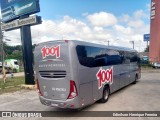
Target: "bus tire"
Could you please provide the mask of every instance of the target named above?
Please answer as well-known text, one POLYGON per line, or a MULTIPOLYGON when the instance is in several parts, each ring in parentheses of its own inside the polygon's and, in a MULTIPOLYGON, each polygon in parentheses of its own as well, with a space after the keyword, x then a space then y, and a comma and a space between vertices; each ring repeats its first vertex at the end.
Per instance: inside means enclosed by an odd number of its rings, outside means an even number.
POLYGON ((133 83, 134 84, 136 84, 138 79, 138 74, 137 76, 136 74, 135 79, 133 83))
POLYGON ((105 86, 103 90, 103 94, 101 99, 100 100, 101 103, 106 103, 108 101, 110 93, 110 90, 108 86, 105 86))

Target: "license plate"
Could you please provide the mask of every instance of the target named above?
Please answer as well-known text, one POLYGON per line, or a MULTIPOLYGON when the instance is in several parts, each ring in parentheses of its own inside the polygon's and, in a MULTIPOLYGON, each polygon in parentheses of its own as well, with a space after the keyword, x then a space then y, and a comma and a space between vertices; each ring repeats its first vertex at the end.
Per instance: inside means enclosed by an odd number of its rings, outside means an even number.
POLYGON ((51 106, 53 106, 57 107, 59 105, 57 104, 52 103, 51 106))

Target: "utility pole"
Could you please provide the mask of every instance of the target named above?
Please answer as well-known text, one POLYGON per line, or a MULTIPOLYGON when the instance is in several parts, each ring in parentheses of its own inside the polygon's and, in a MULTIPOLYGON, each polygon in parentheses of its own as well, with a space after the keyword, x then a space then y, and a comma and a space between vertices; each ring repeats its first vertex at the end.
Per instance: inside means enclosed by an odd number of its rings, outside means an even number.
POLYGON ((108 40, 103 42, 107 42, 109 47, 110 43, 109 45, 110 41, 108 40))
POLYGON ((139 40, 140 44, 139 45, 139 53, 141 50, 141 40, 139 40))
POLYGON ((3 68, 4 64, 3 60, 4 62, 4 56, 3 43, 3 36, 1 26, 1 19, 0 22, 0 39, 1 51, 1 57, 2 65, 2 70, 3 68))
POLYGON ((147 41, 147 50, 148 48, 147 52, 149 52, 149 41, 147 41))
POLYGON ((130 41, 133 45, 133 50, 134 48, 134 41, 130 41))
POLYGON ((6 80, 5 76, 6 76, 5 72, 4 63, 4 50, 3 37, 3 33, 1 27, 1 25, 2 23, 0 19, 0 39, 1 47, 1 51, 2 65, 2 69, 4 82, 5 84, 5 78, 6 80))
MULTIPOLYGON (((2 52, 2 36, 1 23, 1 19, 0 22, 0 39, 1 51, 2 52)), ((2 54, 3 53, 1 53, 1 54, 2 54)))

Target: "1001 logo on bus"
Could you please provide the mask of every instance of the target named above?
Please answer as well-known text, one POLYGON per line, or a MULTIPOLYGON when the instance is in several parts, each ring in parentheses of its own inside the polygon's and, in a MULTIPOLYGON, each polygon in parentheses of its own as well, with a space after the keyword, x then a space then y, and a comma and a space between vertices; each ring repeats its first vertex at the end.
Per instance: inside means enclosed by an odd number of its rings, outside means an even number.
POLYGON ((112 84, 113 82, 113 67, 109 68, 111 69, 104 70, 103 68, 100 68, 97 74, 96 75, 96 76, 99 81, 98 80, 98 85, 99 89, 104 85, 102 84, 108 83, 112 84))
POLYGON ((48 56, 56 56, 56 58, 60 58, 60 45, 57 46, 47 47, 46 46, 41 49, 41 51, 43 59, 47 57, 48 56))

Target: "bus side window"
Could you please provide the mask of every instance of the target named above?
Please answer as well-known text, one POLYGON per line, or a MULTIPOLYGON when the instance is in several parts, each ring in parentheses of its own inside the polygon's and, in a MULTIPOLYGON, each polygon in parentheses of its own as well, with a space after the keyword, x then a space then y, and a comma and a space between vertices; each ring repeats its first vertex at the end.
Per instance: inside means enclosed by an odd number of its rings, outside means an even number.
POLYGON ((118 51, 110 49, 102 49, 101 51, 101 55, 100 53, 99 55, 95 57, 95 61, 97 62, 95 62, 97 67, 100 66, 104 66, 115 65, 122 64, 122 60, 120 55, 118 51))
POLYGON ((107 65, 117 65, 122 63, 122 59, 121 59, 120 55, 109 55, 111 56, 107 56, 106 66, 107 65))
POLYGON ((82 59, 82 62, 84 63, 81 63, 88 67, 94 67, 95 66, 94 59, 95 58, 90 57, 86 57, 82 59))
MULTIPOLYGON (((127 63, 127 60, 129 60, 129 55, 127 59, 127 55, 123 54, 126 52, 120 51, 122 52, 112 49, 101 48, 89 46, 82 46, 78 45, 76 48, 79 61, 81 65, 88 67, 97 67, 104 66, 115 65, 122 64, 123 62, 127 63)), ((128 61, 129 64, 130 61, 128 61)))
POLYGON ((130 60, 131 62, 135 62, 139 63, 140 61, 140 57, 139 59, 138 53, 134 52, 133 52, 131 53, 130 54, 130 60))
POLYGON ((106 65, 107 61, 106 57, 101 57, 99 58, 95 58, 96 67, 102 66, 106 66, 107 64, 106 65))
POLYGON ((124 60, 125 58, 124 63, 125 64, 129 64, 130 62, 130 53, 129 52, 125 52, 124 55, 124 60))
POLYGON ((77 46, 77 48, 76 48, 79 61, 81 65, 88 67, 95 67, 95 65, 94 58, 89 56, 90 52, 91 51, 89 47, 83 46, 77 46))

